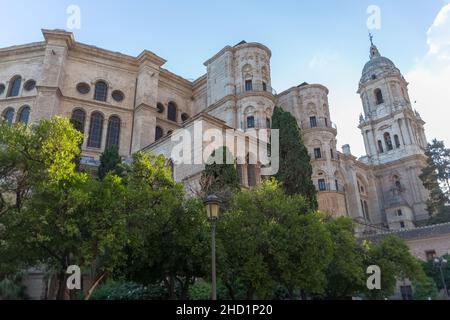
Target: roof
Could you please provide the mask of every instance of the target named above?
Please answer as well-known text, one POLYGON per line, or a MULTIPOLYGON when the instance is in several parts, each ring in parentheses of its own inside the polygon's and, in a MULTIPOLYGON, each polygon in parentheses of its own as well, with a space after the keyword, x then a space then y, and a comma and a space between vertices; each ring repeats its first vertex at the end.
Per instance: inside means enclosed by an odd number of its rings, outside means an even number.
POLYGON ((414 229, 399 230, 395 231, 385 232, 379 234, 360 237, 360 241, 364 240, 368 240, 373 242, 377 242, 389 236, 397 236, 405 240, 414 240, 438 237, 446 235, 450 235, 450 223, 443 223, 445 224, 440 224, 422 227, 414 229))

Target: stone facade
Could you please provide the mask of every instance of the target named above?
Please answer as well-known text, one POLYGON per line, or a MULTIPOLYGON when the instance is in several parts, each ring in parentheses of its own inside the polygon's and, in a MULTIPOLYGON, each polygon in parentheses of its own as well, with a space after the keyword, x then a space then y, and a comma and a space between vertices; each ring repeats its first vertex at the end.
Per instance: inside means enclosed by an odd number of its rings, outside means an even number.
MULTIPOLYGON (((303 131, 305 143, 311 155, 314 172, 313 179, 319 192, 318 198, 321 210, 332 216, 349 216, 359 223, 358 232, 371 232, 383 229, 409 229, 428 216, 425 209, 427 193, 418 177, 425 162, 424 150, 426 143, 422 119, 412 108, 408 95, 407 82, 392 61, 382 56, 373 44, 370 49, 370 59, 364 68, 358 91, 361 97, 364 112, 359 124, 364 140, 367 155, 359 159, 352 155, 348 145, 338 152, 337 127, 332 121, 327 88, 319 84, 304 83, 278 94, 271 88, 271 51, 262 44, 242 42, 234 46, 226 46, 205 63, 206 74, 194 81, 189 81, 162 68, 166 61, 148 50, 134 57, 76 42, 72 33, 59 30, 43 30, 44 41, 30 44, 0 49, 0 114, 10 122, 22 120, 27 105, 31 110, 28 121, 32 122, 57 115, 78 119, 84 134, 82 153, 84 163, 96 165, 101 153, 107 145, 117 145, 121 156, 126 159, 141 149, 170 157, 174 147, 173 134, 180 128, 193 129, 194 120, 203 120, 203 130, 210 128, 219 130, 236 129, 239 134, 269 127, 274 106, 280 106, 294 115, 303 131)), ((194 193, 198 190, 198 179, 204 167, 200 165, 174 165, 174 177, 194 193)), ((241 155, 239 170, 242 184, 250 188, 261 181, 260 168, 244 164, 246 155, 241 155)))

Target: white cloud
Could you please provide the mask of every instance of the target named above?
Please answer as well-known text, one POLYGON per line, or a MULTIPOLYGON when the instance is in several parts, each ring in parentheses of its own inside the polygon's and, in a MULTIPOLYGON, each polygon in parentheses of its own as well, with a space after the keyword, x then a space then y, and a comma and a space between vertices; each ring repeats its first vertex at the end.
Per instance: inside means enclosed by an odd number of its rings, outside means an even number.
POLYGON ((450 58, 450 3, 442 8, 436 17, 432 25, 428 30, 427 34, 428 38, 427 41, 429 48, 429 54, 433 54, 438 55, 441 57, 450 58))
POLYGON ((421 113, 423 119, 427 122, 426 129, 428 139, 437 138, 445 141, 447 146, 450 147, 450 4, 446 4, 440 11, 427 33, 427 41, 429 48, 427 55, 418 61, 414 67, 405 76, 410 85, 410 93, 412 101, 418 101, 414 107, 421 113))

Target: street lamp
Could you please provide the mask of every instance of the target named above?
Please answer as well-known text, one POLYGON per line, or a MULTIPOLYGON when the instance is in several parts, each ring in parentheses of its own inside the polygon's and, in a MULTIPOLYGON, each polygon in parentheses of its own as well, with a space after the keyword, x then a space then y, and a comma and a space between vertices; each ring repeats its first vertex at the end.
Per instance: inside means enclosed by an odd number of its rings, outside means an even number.
POLYGON ((449 297, 449 295, 446 284, 444 275, 443 268, 447 265, 448 261, 442 257, 443 258, 436 258, 434 261, 434 265, 438 267, 440 271, 441 279, 445 293, 446 296, 449 297))
POLYGON ((216 195, 212 194, 205 199, 204 204, 207 214, 208 219, 211 224, 211 235, 212 241, 211 239, 212 259, 212 287, 211 300, 217 300, 217 295, 216 272, 216 244, 215 240, 216 226, 216 222, 219 218, 220 205, 221 203, 219 198, 216 195))

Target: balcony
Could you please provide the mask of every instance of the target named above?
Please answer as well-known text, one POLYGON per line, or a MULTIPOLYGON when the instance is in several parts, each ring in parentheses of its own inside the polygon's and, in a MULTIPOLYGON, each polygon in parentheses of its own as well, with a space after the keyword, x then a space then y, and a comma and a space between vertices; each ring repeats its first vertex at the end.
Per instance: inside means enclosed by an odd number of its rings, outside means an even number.
POLYGON ((277 92, 271 87, 267 85, 263 85, 262 83, 253 83, 250 85, 251 84, 247 84, 240 86, 236 86, 236 95, 238 95, 255 92, 256 93, 264 93, 264 92, 272 95, 275 96, 277 95, 277 92))
POLYGON ((337 126, 327 118, 315 118, 307 121, 303 121, 301 124, 301 128, 305 130, 316 129, 330 129, 338 131, 337 130, 337 126))
POLYGON ((316 190, 319 192, 330 192, 345 193, 345 187, 342 185, 338 183, 339 184, 322 183, 320 183, 316 185, 316 190))

